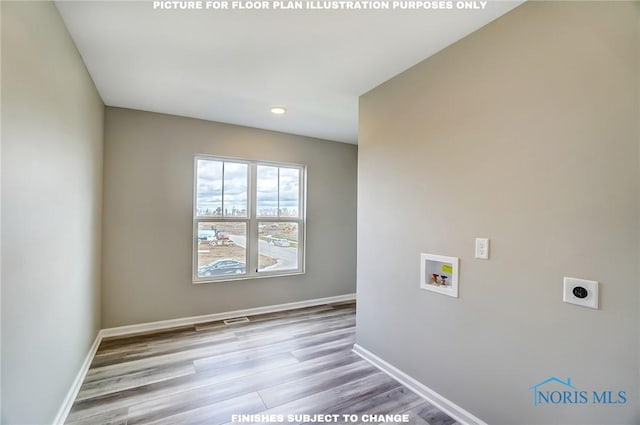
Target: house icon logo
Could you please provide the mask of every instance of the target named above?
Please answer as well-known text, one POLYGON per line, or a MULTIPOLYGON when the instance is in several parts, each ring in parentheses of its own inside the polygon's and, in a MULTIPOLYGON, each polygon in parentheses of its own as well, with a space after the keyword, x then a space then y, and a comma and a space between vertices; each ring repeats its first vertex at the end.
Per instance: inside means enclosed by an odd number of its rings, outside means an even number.
MULTIPOLYGON (((562 400, 563 396, 567 394, 571 395, 572 391, 578 392, 576 387, 573 386, 569 377, 564 381, 554 376, 553 377, 548 378, 529 388, 529 390, 533 390, 534 396, 534 406, 550 402, 554 404, 565 404, 560 402, 554 403, 551 400, 552 394, 556 394, 560 396, 560 400, 562 400), (560 389, 555 391, 543 391, 547 386, 555 382, 560 389)), ((554 399, 558 399, 557 395, 554 399)))
POLYGON ((534 406, 547 405, 573 405, 596 404, 623 405, 627 403, 627 392, 623 390, 586 391, 576 388, 569 377, 564 380, 553 376, 540 382, 529 388, 533 393, 533 402, 534 406))

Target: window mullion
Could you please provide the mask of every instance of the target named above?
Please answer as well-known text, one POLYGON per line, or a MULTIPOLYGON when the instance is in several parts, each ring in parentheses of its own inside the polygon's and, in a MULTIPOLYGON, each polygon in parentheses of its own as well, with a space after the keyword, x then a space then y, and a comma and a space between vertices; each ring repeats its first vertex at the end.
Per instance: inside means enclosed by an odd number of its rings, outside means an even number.
POLYGON ((225 210, 224 194, 225 188, 225 163, 223 160, 222 164, 222 168, 221 187, 221 217, 226 217, 225 210))
POLYGON ((250 233, 247 237, 249 238, 247 245, 250 246, 250 255, 248 258, 249 265, 248 274, 255 275, 257 272, 259 261, 259 244, 257 214, 257 163, 251 163, 249 171, 250 178, 249 191, 250 204, 249 223, 249 229, 250 233))

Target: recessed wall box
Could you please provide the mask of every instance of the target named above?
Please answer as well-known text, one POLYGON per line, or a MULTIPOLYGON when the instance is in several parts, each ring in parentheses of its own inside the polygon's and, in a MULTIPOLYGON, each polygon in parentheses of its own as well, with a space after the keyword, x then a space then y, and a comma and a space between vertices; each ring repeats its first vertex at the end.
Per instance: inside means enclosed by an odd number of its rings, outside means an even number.
POLYGON ((421 259, 420 288, 452 297, 458 297, 458 281, 459 271, 458 273, 459 258, 432 254, 422 253, 420 259, 421 259))

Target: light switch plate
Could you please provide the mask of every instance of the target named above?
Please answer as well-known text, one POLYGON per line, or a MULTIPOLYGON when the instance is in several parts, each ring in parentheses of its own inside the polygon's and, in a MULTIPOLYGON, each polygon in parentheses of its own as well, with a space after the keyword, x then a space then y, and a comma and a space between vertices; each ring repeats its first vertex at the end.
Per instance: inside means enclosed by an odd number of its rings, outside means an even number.
POLYGON ((475 259, 482 259, 489 260, 489 239, 485 238, 476 238, 475 243, 475 259))
POLYGON ((563 294, 563 302, 591 308, 598 309, 598 300, 599 296, 598 291, 598 282, 596 281, 587 280, 569 277, 564 277, 563 294))

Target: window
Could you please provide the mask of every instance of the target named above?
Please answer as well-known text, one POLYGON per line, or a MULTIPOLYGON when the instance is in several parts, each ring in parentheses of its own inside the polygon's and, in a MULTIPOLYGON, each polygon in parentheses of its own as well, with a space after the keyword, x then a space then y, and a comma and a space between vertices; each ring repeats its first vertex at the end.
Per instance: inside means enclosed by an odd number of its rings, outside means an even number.
POLYGON ((194 259, 193 282, 205 282, 304 273, 305 199, 305 169, 303 165, 282 164, 205 156, 196 156, 195 161, 194 225, 194 259))

